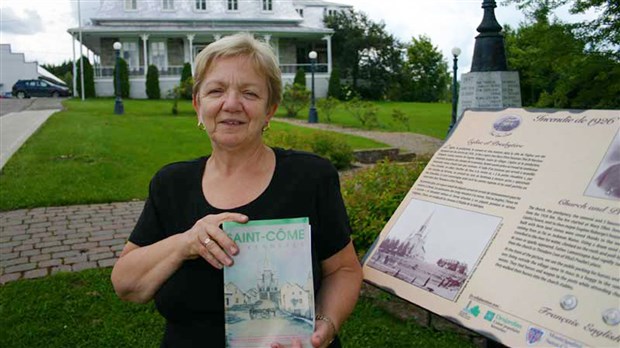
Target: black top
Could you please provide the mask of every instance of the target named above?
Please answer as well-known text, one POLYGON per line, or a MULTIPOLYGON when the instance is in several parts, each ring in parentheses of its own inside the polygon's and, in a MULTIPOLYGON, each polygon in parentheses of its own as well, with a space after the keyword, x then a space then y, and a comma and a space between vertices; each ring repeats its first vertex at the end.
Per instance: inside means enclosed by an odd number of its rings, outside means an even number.
MULTIPOLYGON (((245 214, 251 220, 308 217, 311 225, 312 258, 315 293, 319 290, 322 276, 320 261, 328 258, 344 248, 350 241, 350 226, 341 195, 338 173, 329 161, 310 153, 274 148, 276 160, 275 172, 266 190, 251 203, 232 209, 224 210, 211 206, 204 197, 201 182, 208 157, 170 164, 159 170, 151 180, 148 197, 141 215, 128 240, 139 246, 146 246, 178 233, 186 232, 200 219, 207 215, 227 211, 245 214)), ((157 309, 167 321, 162 347, 225 347, 224 310, 224 290, 223 271, 214 268, 203 259, 184 261, 179 269, 164 282, 154 296, 157 309)), ((340 343, 336 340, 332 347, 338 347, 340 343)))

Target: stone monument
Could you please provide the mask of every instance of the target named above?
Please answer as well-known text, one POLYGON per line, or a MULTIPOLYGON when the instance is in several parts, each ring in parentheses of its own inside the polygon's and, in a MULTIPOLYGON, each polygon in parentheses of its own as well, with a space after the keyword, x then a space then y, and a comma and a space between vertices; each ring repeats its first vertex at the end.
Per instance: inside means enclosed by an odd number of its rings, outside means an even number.
POLYGON ((521 100, 519 76, 517 71, 507 71, 504 37, 501 33, 502 28, 497 21, 494 12, 496 5, 495 0, 484 0, 482 4, 484 11, 483 19, 477 30, 480 34, 476 37, 471 71, 461 75, 459 97, 457 111, 457 120, 461 117, 464 110, 468 108, 485 108, 494 109, 510 107, 522 107, 521 100))

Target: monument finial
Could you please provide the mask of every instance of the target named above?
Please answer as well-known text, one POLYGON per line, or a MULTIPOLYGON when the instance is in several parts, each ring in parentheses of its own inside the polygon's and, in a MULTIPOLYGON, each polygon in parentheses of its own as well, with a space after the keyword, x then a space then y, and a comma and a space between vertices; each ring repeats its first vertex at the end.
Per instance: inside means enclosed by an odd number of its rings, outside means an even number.
POLYGON ((507 71, 506 54, 505 55, 504 36, 501 34, 502 28, 495 17, 494 10, 497 6, 495 0, 484 0, 482 4, 484 11, 483 19, 477 30, 480 34, 475 39, 475 44, 471 70, 472 72, 487 71, 507 71))

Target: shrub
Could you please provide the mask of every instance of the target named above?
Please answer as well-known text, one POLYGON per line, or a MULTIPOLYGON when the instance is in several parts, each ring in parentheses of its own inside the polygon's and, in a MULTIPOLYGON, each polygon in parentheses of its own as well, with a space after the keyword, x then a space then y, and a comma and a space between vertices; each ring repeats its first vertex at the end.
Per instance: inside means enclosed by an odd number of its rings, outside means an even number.
POLYGON ((299 68, 296 73, 294 79, 294 84, 296 85, 303 86, 305 89, 306 87, 306 83, 305 70, 301 68, 299 68))
POLYGON ((296 117, 299 111, 308 105, 310 98, 310 92, 303 86, 295 84, 291 85, 287 84, 284 90, 282 102, 282 105, 286 111, 286 116, 292 118, 296 117))
POLYGON ((161 99, 161 96, 159 82, 159 75, 158 68, 154 65, 149 65, 147 72, 146 79, 146 92, 148 99, 161 99))
POLYGON ((315 133, 309 134, 290 132, 280 132, 276 133, 270 133, 266 134, 266 141, 269 145, 287 148, 291 148, 304 151, 312 152, 329 160, 338 170, 350 167, 353 160, 353 151, 349 144, 336 135, 321 133, 315 133))
POLYGON ((171 111, 173 115, 178 115, 178 103, 179 99, 184 98, 184 95, 189 94, 191 100, 193 84, 194 82, 192 76, 173 88, 168 94, 168 98, 173 99, 173 105, 171 111))
POLYGON ((346 205, 353 233, 352 237, 356 250, 360 256, 366 253, 398 206, 401 202, 424 168, 429 160, 424 160, 403 164, 397 164, 384 161, 379 163, 375 166, 361 171, 343 181, 342 188, 343 197, 346 205))
POLYGON ((366 128, 370 128, 378 126, 378 115, 377 117, 378 110, 377 106, 369 102, 354 98, 346 103, 346 108, 349 113, 356 119, 361 123, 362 127, 366 128))
POLYGON ((408 131, 410 131, 410 120, 409 115, 405 114, 402 110, 398 109, 393 109, 391 114, 392 118, 395 123, 403 125, 406 129, 408 131))
POLYGON ((317 102, 317 106, 320 111, 320 115, 322 119, 326 120, 328 123, 331 122, 331 116, 333 112, 339 103, 337 99, 330 97, 326 97, 328 98, 323 98, 318 100, 317 102))
POLYGON ((83 70, 84 74, 84 94, 85 98, 91 98, 95 97, 94 73, 93 68, 90 62, 86 56, 83 56, 83 59, 77 61, 77 69, 76 80, 78 96, 81 96, 81 74, 80 61, 84 61, 84 66, 83 70))
POLYGON ((327 96, 330 97, 334 98, 338 100, 342 100, 342 89, 340 80, 340 76, 339 69, 337 68, 333 68, 331 73, 330 76, 328 86, 327 96))
MULTIPOLYGON (((119 58, 118 68, 120 73, 120 78, 121 98, 128 98, 130 93, 129 75, 128 64, 123 58, 119 58)), ((113 81, 114 85, 114 92, 117 96, 117 74, 116 72, 117 66, 115 65, 113 81)))
MULTIPOLYGON (((185 86, 188 82, 186 81, 192 80, 191 86, 192 84, 193 86, 193 79, 191 71, 191 64, 186 62, 183 67, 182 73, 181 76, 180 84, 179 86, 185 86)), ((190 87, 189 89, 185 87, 183 87, 180 97, 187 100, 191 100, 192 98, 192 88, 190 87)))

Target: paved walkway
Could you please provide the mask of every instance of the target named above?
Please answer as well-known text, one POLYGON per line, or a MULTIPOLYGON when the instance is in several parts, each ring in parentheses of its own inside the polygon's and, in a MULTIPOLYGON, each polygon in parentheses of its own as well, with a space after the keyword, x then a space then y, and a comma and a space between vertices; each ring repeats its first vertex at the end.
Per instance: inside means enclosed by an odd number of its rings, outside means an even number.
MULTIPOLYGON (((140 201, 118 203, 81 205, 58 207, 49 207, 0 212, 0 284, 24 278, 28 279, 46 276, 61 271, 76 271, 100 267, 110 267, 114 264, 138 218, 144 203, 140 201)), ((301 126, 325 129, 368 137, 417 154, 433 154, 441 144, 440 140, 418 134, 374 132, 338 127, 333 125, 317 124, 311 125, 303 121, 278 119, 284 122, 294 123, 301 126)))

